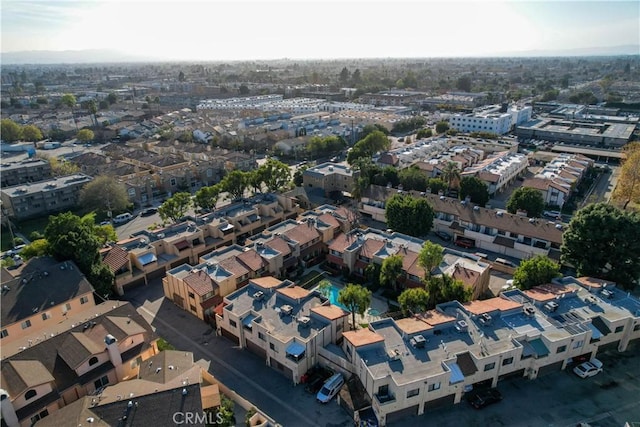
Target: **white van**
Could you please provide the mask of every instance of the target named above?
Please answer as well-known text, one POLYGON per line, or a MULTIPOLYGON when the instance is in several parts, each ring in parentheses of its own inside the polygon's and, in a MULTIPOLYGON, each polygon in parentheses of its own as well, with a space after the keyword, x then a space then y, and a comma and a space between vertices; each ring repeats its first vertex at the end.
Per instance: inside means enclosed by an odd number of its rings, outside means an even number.
POLYGON ((124 213, 116 216, 113 220, 114 223, 117 224, 121 224, 130 221, 133 217, 134 216, 130 213, 124 213))
POLYGON ((321 403, 328 403, 338 392, 344 383, 344 377, 339 373, 335 374, 327 380, 321 389, 317 394, 317 400, 321 403))

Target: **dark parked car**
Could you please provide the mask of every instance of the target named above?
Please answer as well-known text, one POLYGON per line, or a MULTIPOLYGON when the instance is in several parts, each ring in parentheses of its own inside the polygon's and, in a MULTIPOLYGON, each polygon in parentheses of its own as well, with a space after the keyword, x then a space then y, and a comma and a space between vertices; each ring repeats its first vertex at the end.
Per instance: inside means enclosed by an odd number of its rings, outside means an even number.
POLYGON ((140 215, 144 217, 146 216, 150 216, 156 213, 157 213, 157 208, 153 207, 149 207, 151 208, 147 208, 142 211, 141 211, 140 215))
POLYGON ((479 409, 502 400, 502 396, 500 392, 496 389, 486 389, 488 390, 483 390, 471 395, 468 399, 469 402, 474 408, 479 409))
POLYGON ((435 231, 434 234, 444 241, 451 241, 451 236, 445 232, 441 231, 435 231))

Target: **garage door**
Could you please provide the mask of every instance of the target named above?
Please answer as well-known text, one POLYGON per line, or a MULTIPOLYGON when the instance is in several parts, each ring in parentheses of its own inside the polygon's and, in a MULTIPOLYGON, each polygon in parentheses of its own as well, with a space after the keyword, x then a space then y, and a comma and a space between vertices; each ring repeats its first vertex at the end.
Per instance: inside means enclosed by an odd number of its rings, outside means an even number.
POLYGON ((564 361, 560 361, 555 363, 541 367, 538 371, 538 377, 541 377, 561 370, 564 361))
POLYGON ((170 264, 170 268, 174 268, 181 265, 186 264, 188 264, 189 257, 184 257, 186 258, 181 259, 170 264))
POLYGON ((450 405, 453 405, 455 401, 455 394, 452 394, 447 396, 437 399, 431 401, 425 402, 424 407, 424 411, 425 411, 450 405))
POLYGON ((521 369, 513 372, 502 375, 499 378, 500 380, 510 378, 521 378, 524 376, 525 370, 526 369, 521 369))
POLYGON ((231 340, 235 345, 239 345, 239 338, 229 331, 223 328, 221 328, 221 335, 231 340))
POLYGON ((278 361, 272 358, 270 358, 270 366, 274 369, 280 372, 286 377, 292 380, 293 380, 293 371, 278 361))
POLYGON ((147 273, 147 279, 150 280, 156 278, 160 278, 165 276, 166 272, 165 268, 163 267, 154 271, 147 273))
POLYGON ((419 405, 416 405, 403 409, 387 414, 386 419, 386 423, 389 424, 396 421, 400 420, 407 416, 414 415, 418 414, 419 405))
POLYGON ((266 350, 262 348, 256 344, 252 342, 247 340, 246 343, 246 348, 251 352, 259 356, 261 359, 266 360, 266 350))

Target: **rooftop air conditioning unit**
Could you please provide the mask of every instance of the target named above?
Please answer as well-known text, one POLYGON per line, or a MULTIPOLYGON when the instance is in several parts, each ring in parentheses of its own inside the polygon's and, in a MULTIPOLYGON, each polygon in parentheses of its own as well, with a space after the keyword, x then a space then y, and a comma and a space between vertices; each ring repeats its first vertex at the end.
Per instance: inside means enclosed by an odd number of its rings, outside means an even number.
POLYGON ((289 305, 283 305, 281 308, 281 312, 286 315, 291 315, 292 311, 293 311, 293 307, 289 305))
POLYGON ((264 292, 262 291, 258 291, 253 294, 253 298, 256 300, 262 300, 264 296, 264 292))

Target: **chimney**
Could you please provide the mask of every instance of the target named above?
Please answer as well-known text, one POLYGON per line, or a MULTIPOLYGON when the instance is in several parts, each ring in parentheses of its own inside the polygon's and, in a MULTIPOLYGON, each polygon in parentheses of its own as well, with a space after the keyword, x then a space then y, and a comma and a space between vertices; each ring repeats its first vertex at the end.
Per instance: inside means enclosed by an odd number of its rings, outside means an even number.
POLYGON ((124 376, 124 371, 122 362, 122 358, 117 344, 117 340, 112 334, 107 334, 104 340, 106 345, 110 360, 114 366, 116 370, 116 374, 119 382, 123 380, 124 376))
POLYGON ((20 427, 19 421, 9 395, 7 391, 0 389, 0 394, 1 416, 4 425, 5 424, 9 427, 20 427))

